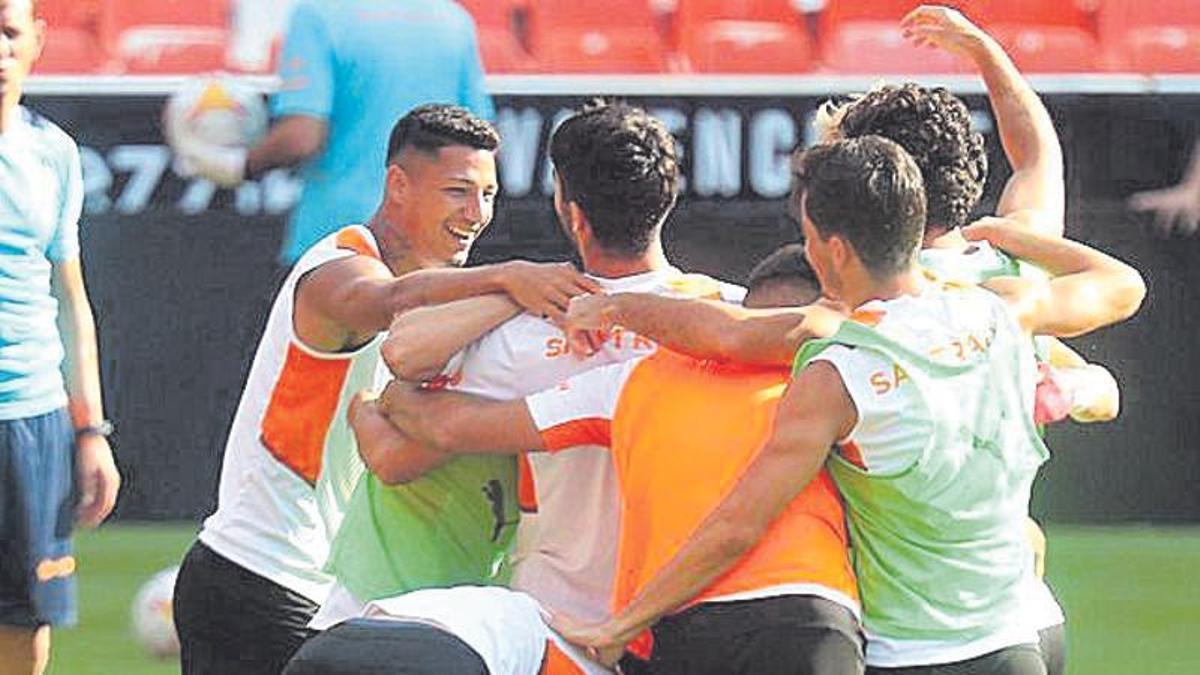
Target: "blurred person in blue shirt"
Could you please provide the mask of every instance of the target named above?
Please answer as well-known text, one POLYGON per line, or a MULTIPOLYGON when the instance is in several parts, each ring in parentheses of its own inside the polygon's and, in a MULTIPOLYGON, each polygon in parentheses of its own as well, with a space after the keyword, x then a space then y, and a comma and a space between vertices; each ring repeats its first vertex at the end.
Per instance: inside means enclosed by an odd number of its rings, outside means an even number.
POLYGON ((289 266, 311 245, 344 225, 364 222, 379 204, 385 169, 386 138, 397 119, 419 104, 431 102, 458 104, 487 119, 495 112, 486 92, 473 19, 459 4, 450 0, 298 0, 292 10, 279 62, 280 88, 270 103, 275 122, 262 142, 249 149, 226 148, 190 143, 181 151, 184 167, 227 188, 275 167, 300 166, 304 187, 285 234, 280 261, 289 266))
POLYGON ((41 51, 46 35, 45 22, 35 19, 34 0, 0 0, 0 498, 0 672, 40 674, 48 662, 51 627, 75 623, 75 562, 70 538, 74 525, 96 526, 113 510, 120 480, 107 439, 111 426, 103 417, 94 322, 81 271, 78 231, 83 195, 80 157, 75 142, 53 123, 20 105, 24 82, 41 51))

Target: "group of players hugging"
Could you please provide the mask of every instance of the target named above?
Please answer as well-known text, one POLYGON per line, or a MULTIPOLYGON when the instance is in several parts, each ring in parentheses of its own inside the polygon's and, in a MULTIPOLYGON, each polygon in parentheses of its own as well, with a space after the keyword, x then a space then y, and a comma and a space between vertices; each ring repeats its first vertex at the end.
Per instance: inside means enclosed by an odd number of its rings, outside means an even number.
POLYGON ((1041 532, 1028 516, 1031 485, 1047 455, 1041 425, 1064 419, 1102 421, 1117 415, 1117 381, 1058 341, 1129 318, 1146 294, 1140 274, 1106 254, 1064 237, 1065 199, 1063 156, 1048 112, 996 41, 951 8, 922 7, 903 20, 906 37, 969 60, 983 77, 1011 173, 992 216, 972 221, 989 168, 966 106, 944 89, 892 83, 820 108, 821 142, 795 154, 789 206, 805 243, 781 248, 753 270, 746 289, 672 267, 660 234, 677 198, 678 166, 672 138, 660 121, 620 101, 590 103, 563 121, 550 140, 556 215, 582 267, 521 261, 462 268, 471 244, 493 218, 499 136, 491 125, 459 107, 425 104, 400 119, 390 136, 384 198, 373 218, 322 239, 297 261, 275 300, 228 438, 217 505, 183 562, 174 597, 184 673, 398 673, 522 675, 541 673, 884 673, 1028 675, 1063 672, 1063 614, 1040 575, 1041 532))

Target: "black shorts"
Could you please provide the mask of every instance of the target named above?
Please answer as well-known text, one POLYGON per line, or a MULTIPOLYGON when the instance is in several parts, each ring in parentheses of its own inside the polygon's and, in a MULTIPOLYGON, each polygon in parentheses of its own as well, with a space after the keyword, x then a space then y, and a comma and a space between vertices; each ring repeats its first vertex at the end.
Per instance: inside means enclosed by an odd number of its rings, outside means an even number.
POLYGON ((219 555, 197 540, 185 556, 176 582, 173 605, 174 617, 181 644, 182 675, 273 675, 281 672, 296 651, 314 632, 307 625, 318 608, 317 604, 299 594, 247 570, 219 555))
POLYGON ((1048 675, 1064 675, 1066 660, 1066 641, 1065 624, 1057 624, 1057 625, 1045 628, 1039 631, 1039 648, 1046 666, 1048 675))
POLYGON ((848 609, 827 599, 805 595, 790 595, 753 600, 703 603, 661 620, 653 627, 654 647, 650 661, 650 673, 731 675, 739 673, 761 675, 860 675, 864 669, 862 635, 857 621, 848 609))
POLYGON ((1046 665, 1042 658, 1041 652, 1037 645, 1029 644, 1009 647, 971 659, 952 663, 927 666, 892 668, 867 667, 867 675, 1046 675, 1046 665))
POLYGON ((77 619, 75 570, 76 566, 70 539, 74 525, 77 496, 75 484, 75 437, 68 413, 62 409, 50 413, 16 420, 0 420, 0 625, 32 628, 42 625, 73 625, 77 619))
POLYGON ((357 618, 334 626, 308 641, 298 652, 284 671, 284 675, 488 675, 488 668, 480 656, 458 637, 448 632, 423 623, 389 620, 357 618))

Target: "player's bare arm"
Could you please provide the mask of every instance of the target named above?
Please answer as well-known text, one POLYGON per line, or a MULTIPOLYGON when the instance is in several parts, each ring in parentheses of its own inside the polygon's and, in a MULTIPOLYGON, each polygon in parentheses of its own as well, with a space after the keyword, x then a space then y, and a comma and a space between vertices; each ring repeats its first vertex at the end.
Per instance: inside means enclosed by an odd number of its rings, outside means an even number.
POLYGON ((499 401, 465 393, 441 390, 432 391, 394 380, 385 389, 378 401, 379 408, 402 433, 433 450, 448 454, 516 454, 523 451, 544 450, 544 444, 524 399, 499 401))
POLYGON ((398 315, 392 323, 381 347, 382 357, 392 373, 401 380, 414 381, 426 381, 438 375, 454 355, 492 329, 520 313, 523 309, 506 294, 491 294, 432 306, 416 308, 398 315))
POLYGON ((385 484, 394 485, 409 482, 440 466, 451 459, 451 455, 433 450, 411 439, 399 431, 379 408, 378 399, 365 392, 360 392, 351 399, 347 414, 351 429, 355 437, 357 451, 365 466, 385 484))
POLYGON ((555 626, 567 639, 595 650, 591 653, 612 658, 627 643, 661 617, 678 609, 714 582, 754 546, 781 511, 820 471, 834 442, 849 435, 857 419, 856 410, 835 368, 824 361, 807 366, 790 384, 781 401, 772 435, 722 503, 714 509, 667 565, 663 567, 628 606, 601 626, 581 626, 568 617, 556 617, 555 626))
POLYGON ((507 293, 527 310, 550 316, 561 317, 572 294, 591 292, 596 284, 566 264, 538 264, 520 261, 466 269, 458 268, 421 269, 395 277, 384 263, 367 256, 351 256, 326 263, 308 274, 298 283, 294 323, 298 336, 311 347, 325 351, 343 350, 364 344, 376 334, 388 328, 394 316, 416 307, 443 303, 468 297, 499 292, 507 293))
MULTIPOLYGON (((99 429, 105 420, 100 383, 95 323, 83 279, 80 258, 73 258, 55 264, 52 273, 52 293, 58 301, 58 323, 64 350, 63 371, 67 390, 69 410, 75 429, 99 429)), ((77 435, 76 480, 80 494, 77 515, 78 524, 87 527, 96 527, 110 514, 115 505, 120 485, 120 479, 108 440, 102 433, 85 432, 77 435)))
POLYGON ((719 301, 662 297, 643 293, 619 294, 582 296, 572 301, 566 320, 566 328, 574 349, 583 354, 593 351, 589 342, 598 334, 602 337, 615 326, 619 325, 670 349, 699 358, 767 365, 789 365, 800 346, 808 339, 832 335, 845 317, 830 304, 820 303, 798 308, 749 309, 719 301))
POLYGON ((308 115, 289 115, 281 118, 273 124, 265 137, 247 153, 245 161, 245 176, 254 176, 274 168, 296 166, 315 156, 324 148, 328 133, 329 125, 327 119, 308 115))
POLYGON ((939 6, 920 6, 901 20, 905 34, 919 44, 933 45, 971 61, 978 70, 986 85, 1002 145, 1013 171, 997 205, 997 214, 1011 219, 1021 226, 1034 228, 1040 232, 1061 235, 1063 231, 1065 204, 1064 162, 1060 142, 1052 121, 1041 99, 1021 74, 998 42, 956 10, 939 6))
POLYGON ((1048 281, 1011 277, 1000 277, 987 281, 984 286, 1005 298, 1013 308, 1023 327, 1033 334, 1066 337, 1076 336, 1127 319, 1137 311, 1146 294, 1144 279, 1136 269, 1093 248, 1077 242, 1014 228, 994 218, 986 218, 966 228, 963 235, 969 240, 986 240, 1012 256, 1033 262, 1053 276, 1048 281))

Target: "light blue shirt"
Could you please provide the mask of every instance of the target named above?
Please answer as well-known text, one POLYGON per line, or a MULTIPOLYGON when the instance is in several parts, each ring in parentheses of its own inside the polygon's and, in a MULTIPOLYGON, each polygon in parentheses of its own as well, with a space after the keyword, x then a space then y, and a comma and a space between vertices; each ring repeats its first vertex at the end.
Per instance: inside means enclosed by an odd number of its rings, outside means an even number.
POLYGON ((80 159, 76 145, 68 135, 51 122, 21 107, 17 122, 0 137, 0 419, 18 419, 46 413, 66 405, 66 394, 60 369, 64 352, 57 326, 58 303, 51 291, 52 264, 79 256, 78 226, 83 194, 80 159))
POLYGON ((489 119, 495 112, 485 91, 473 20, 461 6, 449 0, 299 0, 292 12, 280 60, 281 90, 272 98, 272 116, 305 115, 326 119, 330 130, 324 151, 301 169, 305 185, 286 234, 281 257, 288 265, 316 241, 346 224, 365 222, 375 211, 382 198, 388 140, 395 122, 414 107, 426 103, 455 103, 489 119))

